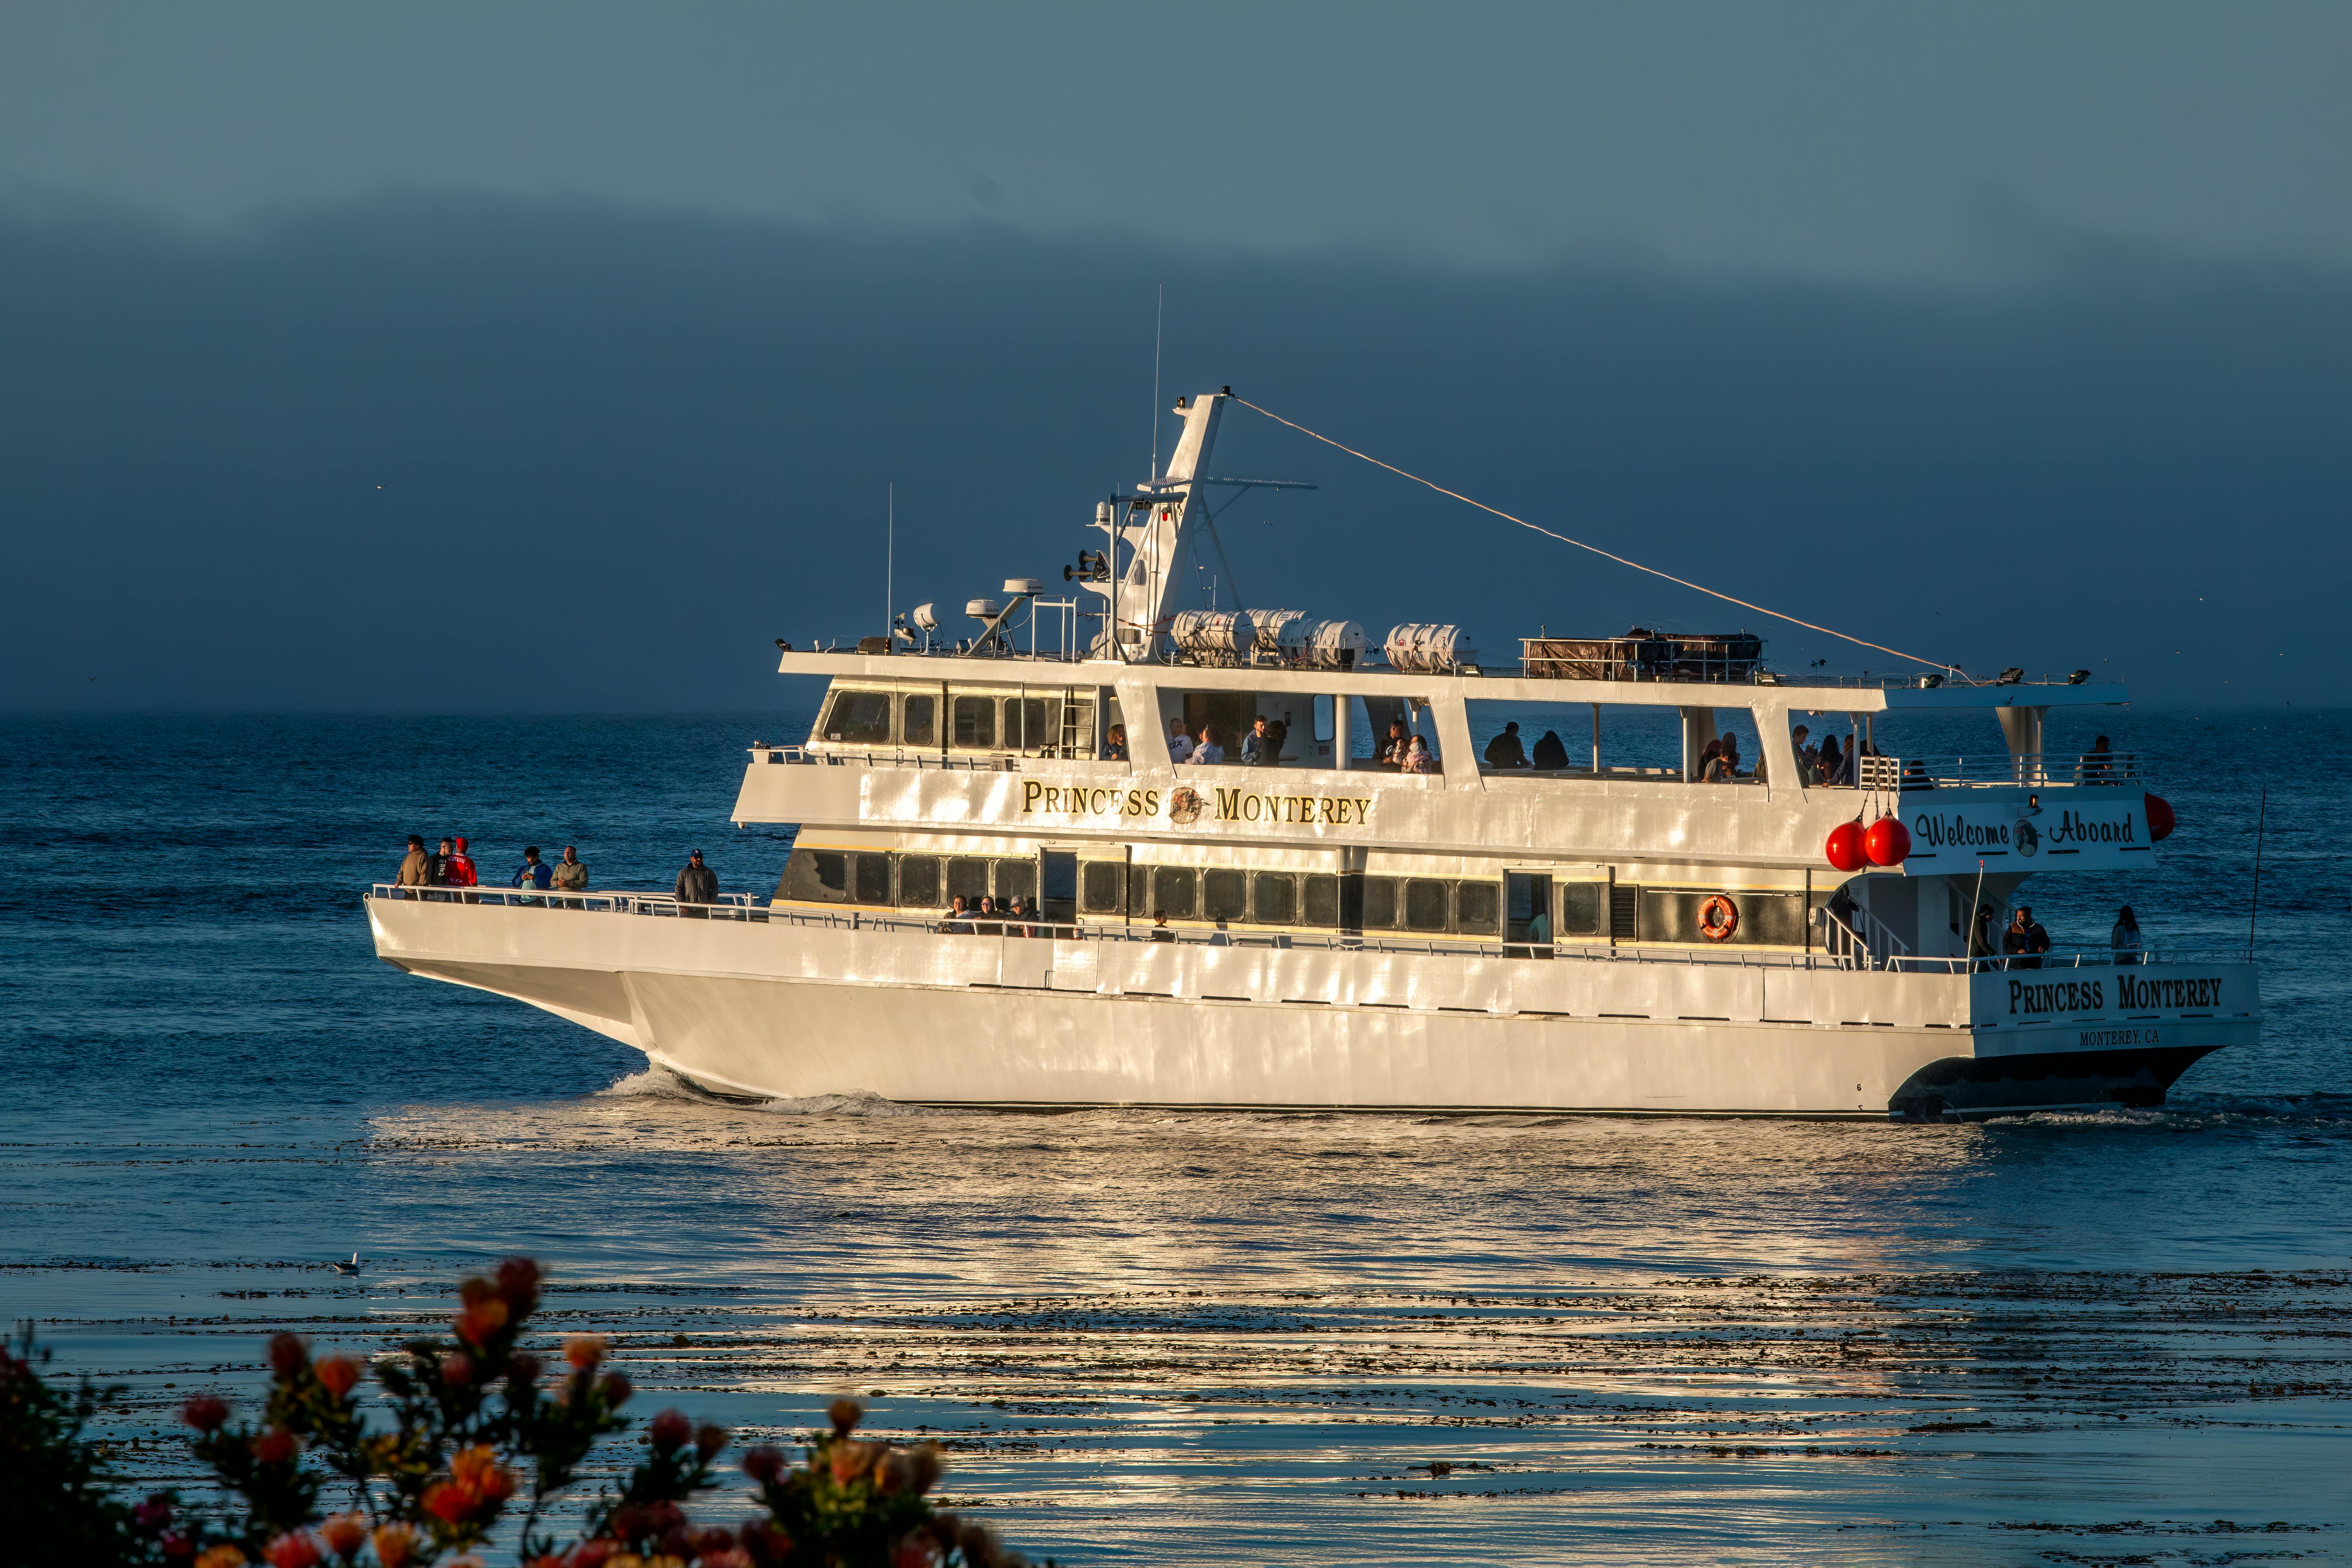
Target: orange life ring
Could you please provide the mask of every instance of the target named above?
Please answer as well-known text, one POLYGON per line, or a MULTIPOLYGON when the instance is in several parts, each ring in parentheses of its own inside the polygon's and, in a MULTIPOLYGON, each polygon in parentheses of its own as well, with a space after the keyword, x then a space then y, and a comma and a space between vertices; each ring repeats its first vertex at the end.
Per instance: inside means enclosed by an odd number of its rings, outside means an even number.
POLYGON ((1710 942, 1722 942, 1729 939, 1738 929, 1739 919, 1738 909, 1726 895, 1710 895, 1699 907, 1697 917, 1700 934, 1710 942))

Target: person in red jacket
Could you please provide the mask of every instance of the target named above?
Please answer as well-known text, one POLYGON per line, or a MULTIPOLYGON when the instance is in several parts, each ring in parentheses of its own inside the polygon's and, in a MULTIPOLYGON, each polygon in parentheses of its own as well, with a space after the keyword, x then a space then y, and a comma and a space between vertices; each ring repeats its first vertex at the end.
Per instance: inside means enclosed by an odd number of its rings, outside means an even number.
MULTIPOLYGON (((468 839, 461 837, 454 838, 454 850, 444 864, 444 884, 455 888, 470 889, 478 885, 478 879, 476 866, 467 852, 468 839)), ((459 895, 461 902, 478 902, 478 896, 469 892, 459 895)))

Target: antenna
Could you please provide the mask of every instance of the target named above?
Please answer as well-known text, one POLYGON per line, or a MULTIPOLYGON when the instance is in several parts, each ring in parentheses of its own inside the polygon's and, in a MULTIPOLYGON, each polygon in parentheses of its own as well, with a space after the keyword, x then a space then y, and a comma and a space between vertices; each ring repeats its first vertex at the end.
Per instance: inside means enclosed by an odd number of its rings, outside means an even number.
POLYGON ((1158 422, 1160 416, 1161 359, 1165 287, 1163 282, 1159 285, 1155 323, 1154 381, 1152 399, 1150 457, 1148 478, 1156 482, 1160 477, 1157 458, 1157 442, 1158 422))
POLYGON ((894 651, 890 630, 893 619, 895 600, 894 583, 895 555, 895 481, 888 481, 886 489, 886 611, 883 632, 887 651, 894 651))

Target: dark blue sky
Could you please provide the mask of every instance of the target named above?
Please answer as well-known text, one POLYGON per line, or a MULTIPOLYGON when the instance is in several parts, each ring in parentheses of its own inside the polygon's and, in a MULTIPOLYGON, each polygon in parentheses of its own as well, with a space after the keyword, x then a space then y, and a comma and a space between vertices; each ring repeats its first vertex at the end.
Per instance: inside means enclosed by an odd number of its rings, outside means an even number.
MULTIPOLYGON (((2352 96, 2339 91, 2352 26, 2342 7, 1908 10, 1813 7, 1206 9, 648 13, 584 7, 369 15, 259 6, 205 13, 11 7, 0 40, 0 707, 639 710, 766 703, 770 643, 879 629, 884 484, 899 486, 898 604, 961 602, 1072 559, 1097 496, 1140 479, 1148 448, 1154 290, 1167 285, 1166 396, 1219 386, 1561 531, 1864 637, 1979 668, 2100 668, 2160 702, 2347 701, 2334 641, 2352 464, 2352 96)), ((1237 411, 1215 467, 1319 480, 1318 493, 1244 499, 1223 531, 1247 597, 1364 621, 1459 620, 1494 649, 1537 631, 1751 626, 1782 666, 1874 660, 1500 524, 1237 411)))

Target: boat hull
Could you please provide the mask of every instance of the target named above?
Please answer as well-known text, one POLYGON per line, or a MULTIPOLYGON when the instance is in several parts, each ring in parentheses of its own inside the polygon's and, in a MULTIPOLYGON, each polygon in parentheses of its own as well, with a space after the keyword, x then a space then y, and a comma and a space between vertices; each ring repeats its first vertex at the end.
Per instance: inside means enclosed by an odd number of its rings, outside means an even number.
MULTIPOLYGON (((959 935, 751 920, 655 918, 630 913, 369 900, 378 954, 406 971, 511 995, 632 1045, 652 1061, 717 1094, 765 1099, 868 1093, 907 1102, 996 1107, 1152 1106, 1168 1108, 1946 1119, 2154 1103, 2197 1056, 2258 1037, 2257 1015, 2144 1020, 2118 1045, 2118 1026, 2098 1018, 1977 1019, 2003 993, 1979 977, 1664 960, 1657 954, 1531 960, 1477 954, 959 935)), ((2251 1002, 2250 970, 2229 977, 2231 1003, 2251 1002)))

